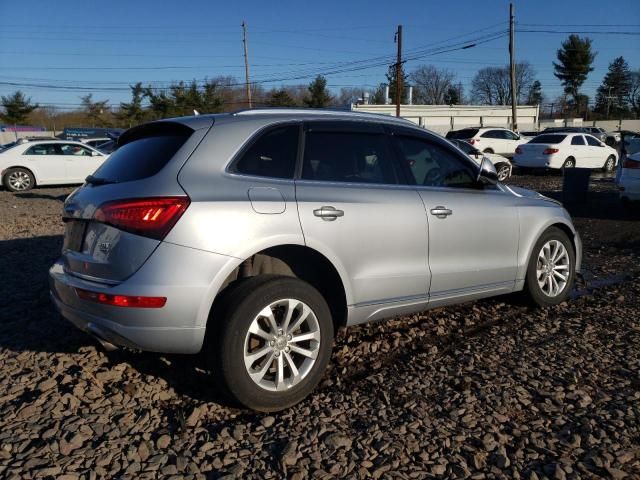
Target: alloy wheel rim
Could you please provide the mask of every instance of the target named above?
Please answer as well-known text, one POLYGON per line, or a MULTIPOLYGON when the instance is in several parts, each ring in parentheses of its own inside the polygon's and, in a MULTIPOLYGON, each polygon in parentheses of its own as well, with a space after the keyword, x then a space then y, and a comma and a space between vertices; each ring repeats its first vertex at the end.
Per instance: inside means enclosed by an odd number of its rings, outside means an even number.
POLYGON ((609 158, 606 163, 605 168, 606 171, 612 171, 613 169, 614 164, 614 160, 611 158, 609 158))
POLYGON ((296 299, 288 298, 275 301, 263 308, 252 321, 245 337, 243 353, 246 371, 253 382, 260 387, 269 391, 284 391, 300 383, 310 372, 315 364, 319 353, 321 337, 319 322, 313 310, 305 303, 296 299))
POLYGON ((574 161, 572 160, 567 160, 565 163, 565 168, 573 168, 574 166, 574 161))
POLYGON ((9 179, 9 183, 13 189, 18 190, 24 190, 29 187, 31 182, 29 177, 26 173, 21 171, 17 171, 10 174, 9 179))
POLYGON ((498 179, 501 181, 505 180, 509 175, 509 167, 505 166, 503 166, 499 169, 498 174, 498 179))
POLYGON ((567 286, 570 274, 570 259, 567 251, 564 245, 559 240, 550 240, 542 246, 538 255, 536 270, 538 284, 542 292, 549 297, 556 297, 562 293, 567 286))

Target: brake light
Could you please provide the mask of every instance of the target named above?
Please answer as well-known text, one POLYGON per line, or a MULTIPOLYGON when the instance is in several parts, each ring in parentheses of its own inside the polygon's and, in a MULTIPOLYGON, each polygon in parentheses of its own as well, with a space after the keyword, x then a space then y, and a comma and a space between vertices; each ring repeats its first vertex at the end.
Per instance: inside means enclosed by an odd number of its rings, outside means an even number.
POLYGON ((522 154, 522 150, 520 146, 518 146, 515 151, 516 154, 522 154))
POLYGON ((559 152, 559 149, 555 148, 546 148, 542 153, 546 155, 549 155, 554 154, 559 152))
POLYGON ((468 142, 469 144, 473 145, 480 142, 480 140, 478 139, 471 138, 473 139, 469 139, 468 142))
POLYGON ((163 197, 159 198, 131 199, 108 202, 100 206, 94 214, 94 219, 100 222, 108 224, 125 231, 160 240, 166 236, 190 204, 189 197, 163 197))
POLYGON ((113 295, 76 288, 77 293, 79 298, 98 303, 113 306, 135 308, 162 308, 166 303, 167 297, 161 297, 132 296, 124 295, 113 295))
POLYGON ((636 160, 629 159, 627 158, 623 164, 623 168, 630 169, 640 169, 640 161, 636 160))

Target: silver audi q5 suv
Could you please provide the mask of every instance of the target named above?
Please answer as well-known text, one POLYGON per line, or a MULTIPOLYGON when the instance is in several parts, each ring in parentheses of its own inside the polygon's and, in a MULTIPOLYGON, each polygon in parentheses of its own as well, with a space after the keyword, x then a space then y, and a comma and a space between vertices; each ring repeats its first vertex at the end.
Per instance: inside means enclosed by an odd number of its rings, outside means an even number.
POLYGON ((159 352, 194 354, 204 349, 213 373, 240 403, 260 411, 280 410, 301 400, 317 385, 329 360, 335 329, 423 310, 523 290, 536 305, 552 306, 566 299, 581 261, 581 241, 567 212, 555 201, 530 191, 499 184, 490 160, 479 165, 445 139, 406 121, 385 116, 332 111, 279 109, 196 116, 152 122, 128 130, 120 137, 118 150, 65 201, 63 215, 66 228, 62 256, 50 269, 51 297, 64 317, 107 344, 159 352))

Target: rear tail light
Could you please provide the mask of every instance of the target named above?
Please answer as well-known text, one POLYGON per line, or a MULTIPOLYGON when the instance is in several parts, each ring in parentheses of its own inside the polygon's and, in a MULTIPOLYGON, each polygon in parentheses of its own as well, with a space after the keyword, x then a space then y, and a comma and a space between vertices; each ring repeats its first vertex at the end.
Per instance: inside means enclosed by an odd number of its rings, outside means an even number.
POLYGON ((627 158, 623 164, 623 168, 630 169, 640 169, 640 161, 636 160, 629 159, 627 158))
POLYGON ((555 148, 548 148, 543 151, 543 154, 548 155, 554 154, 559 152, 559 149, 555 148))
POLYGON ((161 297, 132 296, 124 295, 113 295, 76 288, 76 291, 79 298, 101 304, 113 306, 135 308, 162 308, 166 303, 167 297, 161 297))
POLYGON ((481 141, 478 139, 473 139, 473 138, 468 140, 468 143, 472 145, 479 143, 481 141))
POLYGON ((522 150, 520 146, 518 146, 515 151, 516 154, 522 154, 522 150))
POLYGON ((160 240, 164 238, 175 224, 190 204, 189 197, 163 197, 159 198, 131 199, 108 202, 100 206, 94 214, 94 220, 111 225, 125 231, 160 240))

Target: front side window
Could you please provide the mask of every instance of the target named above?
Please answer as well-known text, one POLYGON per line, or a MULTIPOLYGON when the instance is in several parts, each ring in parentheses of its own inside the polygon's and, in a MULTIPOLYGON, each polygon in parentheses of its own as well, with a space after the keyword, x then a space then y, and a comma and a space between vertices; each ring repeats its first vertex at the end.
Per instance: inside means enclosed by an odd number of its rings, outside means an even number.
POLYGON ((505 130, 504 132, 503 132, 506 139, 511 140, 519 140, 520 138, 518 135, 510 131, 505 130))
POLYGON ((92 156, 91 150, 85 147, 75 144, 64 144, 59 147, 63 155, 92 156))
POLYGON ((571 141, 571 145, 585 145, 585 142, 582 136, 574 136, 571 141))
POLYGON ((57 154, 56 150, 56 146, 53 144, 39 144, 33 146, 29 148, 25 151, 24 155, 55 155, 57 154))
POLYGON ((313 131, 306 132, 302 179, 321 181, 363 183, 386 184, 398 184, 398 179, 393 162, 393 156, 386 136, 380 133, 337 131, 313 131))
POLYGON ((454 152, 447 149, 442 146, 423 139, 413 137, 395 136, 395 141, 401 154, 401 159, 410 170, 412 178, 416 185, 458 188, 476 188, 476 173, 470 164, 457 156, 454 152))
POLYGON ((503 138, 500 131, 492 130, 490 130, 481 135, 481 137, 486 138, 491 138, 496 139, 503 138))
POLYGON ((589 135, 586 135, 586 139, 588 144, 591 146, 601 146, 601 145, 600 141, 589 135))
POLYGON ((238 173, 264 177, 293 179, 298 149, 299 125, 288 125, 269 130, 256 140, 242 155, 233 169, 238 173))

